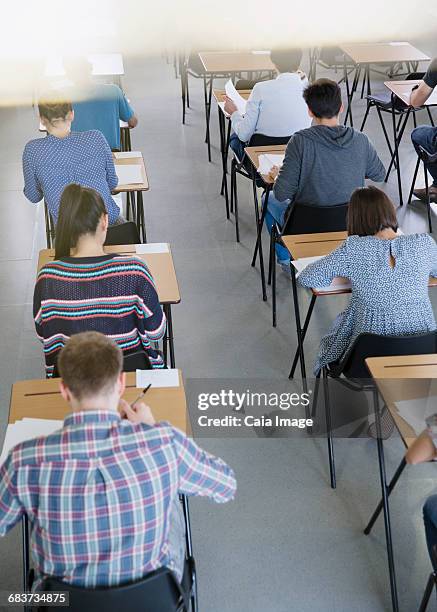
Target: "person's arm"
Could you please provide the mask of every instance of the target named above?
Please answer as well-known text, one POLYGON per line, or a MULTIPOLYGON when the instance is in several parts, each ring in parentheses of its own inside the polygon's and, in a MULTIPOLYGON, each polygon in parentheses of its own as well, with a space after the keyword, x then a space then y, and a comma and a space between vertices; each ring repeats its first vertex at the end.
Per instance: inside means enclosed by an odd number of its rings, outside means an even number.
POLYGON ((104 153, 106 172, 106 177, 109 188, 111 192, 118 184, 118 177, 115 170, 113 155, 108 143, 102 133, 98 131, 95 131, 97 143, 97 145, 103 149, 104 153))
POLYGON ((376 182, 382 182, 384 179, 386 174, 386 170, 375 149, 371 142, 367 138, 367 155, 366 178, 367 178, 376 182))
POLYGON ((41 287, 41 282, 37 280, 34 290, 33 303, 33 314, 36 331, 39 340, 42 342, 44 341, 42 325, 41 299, 41 295, 40 291, 41 287))
POLYGON ((430 64, 426 73, 422 81, 417 89, 413 89, 410 95, 410 105, 416 108, 421 106, 425 103, 432 93, 434 89, 437 84, 437 58, 435 58, 430 64))
POLYGON ((32 155, 29 149, 29 145, 26 145, 23 153, 22 162, 24 181, 24 195, 31 203, 39 203, 43 197, 43 192, 39 183, 32 160, 32 155))
POLYGON ((134 113, 134 111, 121 89, 119 89, 118 103, 119 111, 119 118, 123 121, 128 123, 129 127, 133 128, 138 125, 138 120, 134 113))
POLYGON ((287 200, 293 201, 298 189, 301 170, 302 156, 300 150, 298 137, 293 136, 288 143, 286 150, 283 164, 276 179, 273 190, 274 196, 280 202, 287 200))
POLYGON ((239 139, 241 141, 245 143, 249 141, 251 137, 255 132, 260 110, 261 101, 258 96, 255 85, 247 101, 244 117, 236 109, 231 115, 231 121, 232 127, 239 139))
POLYGON ((179 494, 208 497, 219 503, 224 503, 233 499, 236 491, 236 482, 233 470, 222 460, 213 456, 200 448, 197 444, 176 428, 172 428, 173 432, 173 446, 178 463, 179 483, 179 494))
POLYGON ((429 235, 430 247, 430 253, 431 267, 430 276, 437 278, 437 245, 433 237, 429 235))
POLYGON ((334 278, 341 277, 349 278, 349 269, 347 253, 347 244, 345 242, 328 255, 317 261, 309 265, 306 269, 302 271, 298 278, 299 283, 303 286, 308 288, 319 287, 328 287, 334 278))
POLYGON ((147 266, 141 261, 143 272, 141 276, 141 288, 139 294, 143 304, 145 315, 144 323, 147 336, 150 342, 156 342, 164 337, 166 329, 166 319, 161 306, 153 278, 147 266))
POLYGON ((7 459, 0 467, 0 536, 4 536, 10 529, 16 525, 24 513, 24 509, 19 500, 17 495, 16 474, 12 464, 12 455, 10 452, 7 459))
POLYGON ((437 450, 432 439, 429 431, 425 430, 414 442, 408 450, 405 456, 405 461, 409 464, 415 465, 416 464, 430 461, 436 458, 437 454, 437 450))

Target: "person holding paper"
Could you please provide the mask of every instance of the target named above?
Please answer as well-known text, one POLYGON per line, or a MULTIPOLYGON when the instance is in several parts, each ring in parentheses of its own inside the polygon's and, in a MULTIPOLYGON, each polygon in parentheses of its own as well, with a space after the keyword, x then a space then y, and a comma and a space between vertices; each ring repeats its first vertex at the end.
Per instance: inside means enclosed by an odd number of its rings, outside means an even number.
MULTIPOLYGON (((434 58, 430 64, 426 73, 422 81, 419 86, 415 86, 411 92, 410 99, 410 103, 413 107, 418 108, 422 106, 429 98, 437 85, 437 58, 434 58)), ((437 127, 426 125, 421 125, 412 130, 411 137, 412 143, 419 154, 419 146, 423 147, 428 153, 433 154, 437 153, 437 127)), ((427 169, 431 175, 434 183, 429 187, 430 202, 437 202, 437 162, 427 163, 427 169)), ((418 188, 414 190, 414 195, 420 200, 426 202, 426 188, 418 188)))
POLYGON ((322 338, 314 369, 315 374, 319 373, 322 367, 342 358, 360 333, 375 333, 381 335, 403 335, 425 333, 436 329, 436 323, 428 292, 429 276, 437 277, 437 246, 433 238, 427 234, 399 235, 395 207, 386 194, 374 186, 355 190, 350 200, 348 216, 348 237, 344 243, 330 254, 311 264, 298 276, 299 283, 306 288, 327 288, 335 278, 342 277, 350 280, 353 289, 348 307, 338 316, 329 332, 322 338))
POLYGON ((37 334, 43 345, 47 377, 51 377, 56 371, 57 359, 60 351, 70 336, 83 331, 93 330, 101 332, 114 339, 126 355, 144 350, 153 368, 164 368, 164 363, 161 354, 153 345, 164 337, 166 329, 166 320, 160 304, 153 278, 144 261, 134 255, 124 256, 105 252, 103 248, 108 228, 108 217, 103 200, 95 190, 72 184, 65 188, 61 198, 56 233, 55 261, 43 266, 38 274, 34 293, 33 312, 37 334))
POLYGON ((73 85, 65 90, 67 97, 73 99, 74 120, 72 124, 72 130, 80 132, 91 130, 99 130, 104 136, 112 150, 120 150, 120 120, 126 122, 130 128, 136 127, 139 121, 120 87, 112 83, 99 83, 92 80, 92 64, 85 58, 65 62, 67 76, 73 85))
POLYGON ((309 127, 311 123, 302 94, 308 83, 306 76, 298 70, 302 59, 302 51, 298 49, 279 49, 271 51, 271 60, 279 73, 276 79, 256 83, 247 102, 244 114, 238 111, 237 104, 226 96, 224 109, 231 117, 233 133, 230 139, 230 146, 241 160, 244 155, 244 148, 254 133, 272 137, 288 137, 297 131, 309 127))
POLYGON ((74 117, 71 102, 59 97, 59 94, 53 94, 40 101, 38 106, 41 120, 47 131, 47 137, 35 139, 26 144, 23 154, 24 194, 29 201, 36 204, 44 198, 50 213, 56 223, 61 195, 67 185, 74 182, 95 189, 102 197, 107 210, 110 226, 124 222, 118 206, 112 197, 111 192, 118 184, 111 150, 102 133, 96 130, 81 132, 72 132, 71 127, 74 117))
MULTIPOLYGON (((313 125, 295 133, 288 143, 282 168, 273 168, 270 174, 270 179, 275 181, 273 190, 268 199, 268 208, 265 220, 269 233, 274 222, 282 226, 289 206, 295 203, 317 206, 343 204, 347 203, 354 189, 364 186, 366 177, 379 183, 385 179, 385 169, 373 146, 366 135, 349 127, 339 125, 340 114, 343 110, 340 87, 336 82, 326 79, 319 79, 305 89, 304 96, 313 125)), ((279 262, 289 272, 289 252, 283 247, 277 244, 276 251, 279 262)))
POLYGON ((221 460, 204 451, 181 431, 166 422, 156 422, 149 406, 139 401, 131 406, 122 398, 126 385, 121 348, 96 331, 75 335, 61 352, 59 360, 61 394, 71 409, 60 430, 48 436, 28 440, 15 446, 0 469, 0 536, 4 536, 26 514, 30 522, 32 551, 37 583, 41 576, 48 575, 77 586, 86 588, 111 587, 136 581, 162 566, 169 567, 182 583, 185 558, 185 529, 179 495, 206 497, 219 504, 233 500, 237 489, 233 471, 221 460))

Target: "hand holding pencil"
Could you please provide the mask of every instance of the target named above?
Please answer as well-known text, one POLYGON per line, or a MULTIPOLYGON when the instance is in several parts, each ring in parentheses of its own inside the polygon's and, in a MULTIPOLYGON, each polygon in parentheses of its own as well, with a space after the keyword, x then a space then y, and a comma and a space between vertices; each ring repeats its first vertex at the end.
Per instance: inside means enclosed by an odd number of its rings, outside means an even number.
POLYGON ((149 406, 140 400, 143 398, 151 386, 151 384, 149 384, 132 404, 130 404, 123 399, 120 399, 120 411, 123 418, 127 418, 132 423, 144 423, 152 427, 155 423, 155 420, 149 406))

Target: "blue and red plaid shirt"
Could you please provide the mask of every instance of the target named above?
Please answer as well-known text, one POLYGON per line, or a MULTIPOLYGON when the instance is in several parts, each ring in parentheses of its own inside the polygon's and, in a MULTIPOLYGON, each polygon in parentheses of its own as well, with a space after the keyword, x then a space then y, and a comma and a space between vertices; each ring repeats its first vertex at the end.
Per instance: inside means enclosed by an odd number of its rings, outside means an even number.
POLYGON ((5 535, 26 512, 31 525, 31 543, 36 572, 51 575, 70 583, 87 587, 116 585, 138 579, 157 568, 168 564, 168 545, 169 519, 172 505, 180 494, 208 497, 219 503, 229 501, 235 496, 236 484, 233 472, 223 461, 203 451, 180 431, 164 421, 152 427, 144 424, 133 424, 111 411, 84 411, 71 414, 65 419, 63 428, 49 436, 29 440, 14 447, 0 470, 0 535, 5 535))

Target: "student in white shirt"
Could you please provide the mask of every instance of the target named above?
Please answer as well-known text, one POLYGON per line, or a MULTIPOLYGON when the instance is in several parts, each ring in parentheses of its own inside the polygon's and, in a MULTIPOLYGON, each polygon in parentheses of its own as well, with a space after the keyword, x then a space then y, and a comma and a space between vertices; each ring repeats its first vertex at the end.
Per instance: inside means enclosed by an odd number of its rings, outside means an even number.
POLYGON ((303 52, 299 49, 281 49, 271 51, 271 60, 279 73, 276 79, 260 82, 255 85, 248 100, 244 116, 239 113, 235 104, 229 98, 225 98, 224 110, 231 116, 233 132, 230 139, 230 146, 241 160, 243 156, 246 144, 255 133, 273 137, 287 137, 298 131, 309 127, 311 122, 302 94, 308 83, 306 76, 299 69, 303 52))

